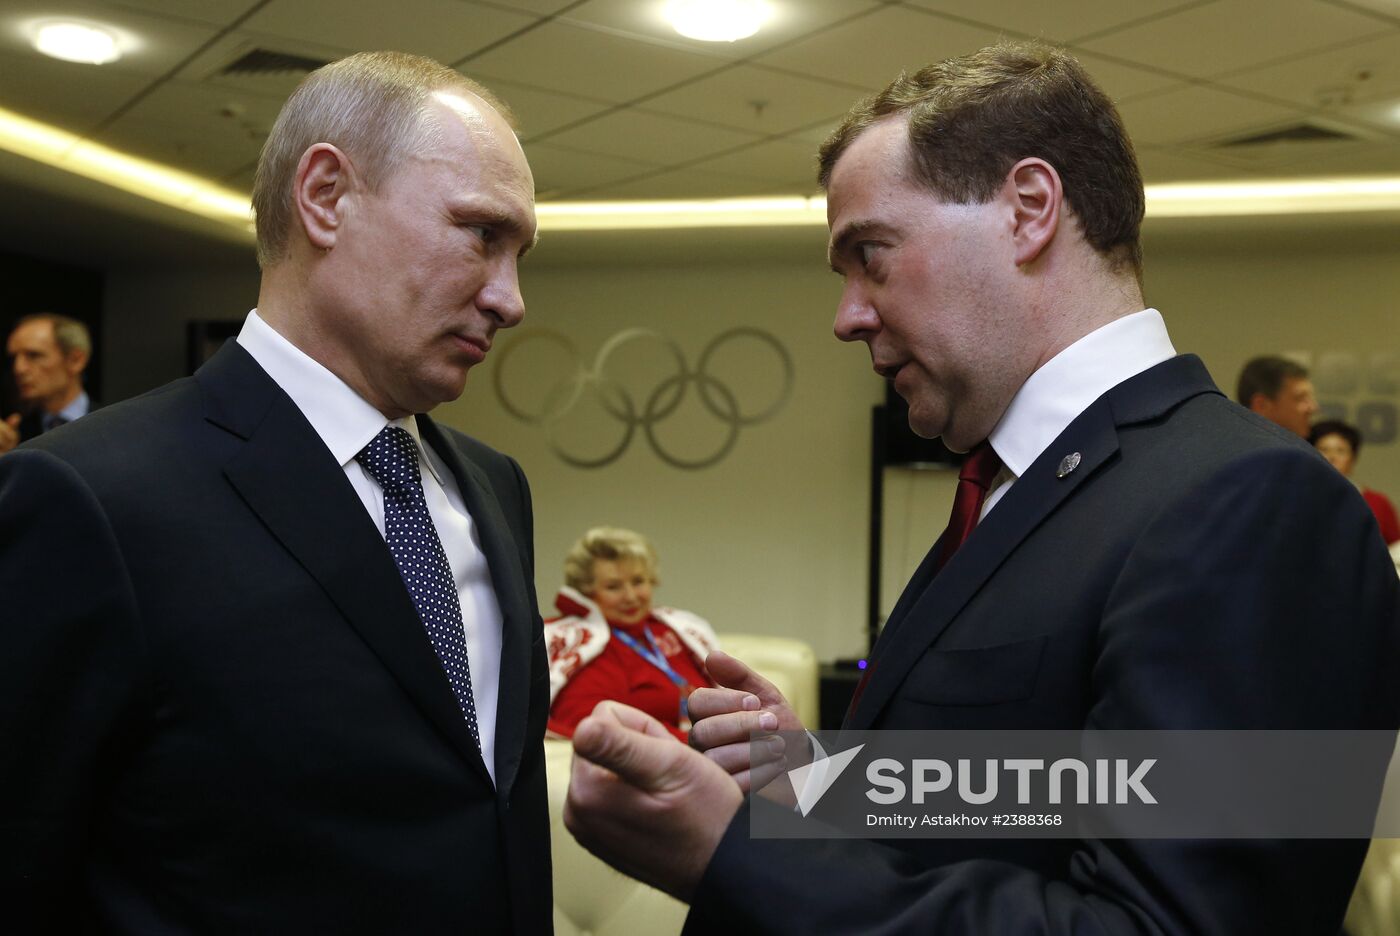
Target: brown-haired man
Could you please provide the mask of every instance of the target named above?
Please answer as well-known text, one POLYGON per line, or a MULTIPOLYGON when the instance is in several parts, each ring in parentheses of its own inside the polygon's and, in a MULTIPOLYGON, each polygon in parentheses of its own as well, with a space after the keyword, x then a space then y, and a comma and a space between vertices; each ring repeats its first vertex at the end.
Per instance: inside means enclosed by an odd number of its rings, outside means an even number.
POLYGON ((1252 411, 1303 438, 1309 437, 1312 416, 1317 414, 1318 405, 1308 369, 1296 362, 1280 356, 1270 355, 1253 358, 1247 362, 1239 377, 1236 398, 1239 403, 1252 411))
MULTIPOLYGON (((1196 357, 1176 355, 1158 312, 1144 307, 1137 263, 1143 186, 1116 110, 1071 57, 1040 46, 1005 45, 908 74, 855 110, 822 150, 833 268, 845 281, 834 330, 842 340, 866 342, 874 365, 909 402, 911 427, 970 454, 967 487, 983 486, 981 504, 964 508, 915 574, 871 654, 871 675, 845 719, 850 730, 1381 728, 1400 724, 1400 587, 1364 503, 1313 453, 1222 397, 1196 357)), ((1167 933, 1337 933, 1366 842, 923 839, 798 841, 750 838, 749 815, 772 804, 744 797, 751 731, 801 728, 779 693, 737 661, 713 654, 707 665, 723 687, 691 696, 693 750, 677 746, 640 712, 606 702, 578 727, 566 822, 587 847, 692 903, 688 932, 1048 934, 1167 933)))
POLYGON ((136 933, 534 933, 551 929, 551 881, 542 740, 548 711, 547 674, 534 588, 529 487, 515 461, 421 415, 459 394, 497 332, 523 317, 516 262, 536 237, 532 176, 508 119, 485 90, 427 58, 363 52, 312 73, 287 102, 268 140, 255 185, 262 280, 258 303, 239 334, 191 378, 99 412, 0 458, 0 591, 8 601, 0 629, 0 886, 9 931, 136 933))
POLYGON ((83 385, 83 374, 90 360, 92 347, 89 331, 83 323, 69 317, 53 313, 38 313, 23 317, 9 334, 6 347, 17 391, 24 410, 10 415, 0 422, 0 453, 8 451, 20 443, 85 415, 92 409, 92 402, 83 385))

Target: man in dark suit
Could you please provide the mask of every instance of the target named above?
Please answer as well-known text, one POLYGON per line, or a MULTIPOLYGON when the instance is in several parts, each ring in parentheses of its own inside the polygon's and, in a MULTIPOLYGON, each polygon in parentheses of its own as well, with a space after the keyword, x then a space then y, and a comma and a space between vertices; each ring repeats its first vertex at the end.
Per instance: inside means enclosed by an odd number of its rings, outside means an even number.
POLYGON ((0 664, 0 882, 6 931, 158 933, 535 933, 551 929, 551 881, 542 740, 548 709, 546 662, 534 592, 531 500, 516 462, 421 415, 462 393, 468 370, 485 357, 495 332, 522 320, 516 262, 536 237, 531 173, 501 104, 453 70, 417 56, 365 52, 314 72, 289 99, 266 144, 254 185, 262 287, 242 332, 195 375, 24 445, 0 461, 0 587, 7 599, 0 664))
POLYGON ((0 454, 10 450, 20 443, 85 415, 94 407, 83 385, 83 375, 93 352, 88 328, 76 319, 53 313, 39 313, 21 318, 8 337, 6 348, 23 411, 11 414, 0 422, 0 454))
MULTIPOLYGON (((1386 729, 1400 724, 1400 603, 1395 576, 1363 502, 1299 441, 1223 398, 1196 357, 1176 355, 1161 316, 1142 301, 1138 233, 1145 199, 1134 155, 1114 107, 1071 57, 1036 45, 1000 46, 907 75, 855 109, 822 149, 821 180, 827 191, 831 265, 844 280, 835 333, 868 344, 874 365, 909 402, 911 427, 968 455, 950 524, 899 600, 872 655, 870 674, 845 722, 848 729, 1386 729)), ((750 838, 750 813, 773 805, 742 793, 750 772, 749 732, 801 728, 782 697, 738 661, 712 654, 708 666, 723 688, 692 695, 694 751, 672 744, 640 713, 612 704, 580 724, 566 822, 587 847, 692 903, 689 932, 1046 934, 1084 933, 1336 934, 1367 844, 1363 841, 1008 840, 992 838, 801 841, 750 838)))

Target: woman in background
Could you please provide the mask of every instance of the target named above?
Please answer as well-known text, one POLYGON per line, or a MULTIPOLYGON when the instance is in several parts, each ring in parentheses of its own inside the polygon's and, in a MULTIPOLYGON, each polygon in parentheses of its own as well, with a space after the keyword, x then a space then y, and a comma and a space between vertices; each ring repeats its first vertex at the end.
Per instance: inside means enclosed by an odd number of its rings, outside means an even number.
MULTIPOLYGON (((1337 420, 1325 420, 1315 424, 1310 431, 1309 440, 1327 460, 1345 476, 1350 477, 1358 459, 1361 440, 1359 430, 1350 424, 1337 420)), ((1358 485, 1364 498, 1374 513, 1386 543, 1392 545, 1400 541, 1400 519, 1393 504, 1384 494, 1358 485)))
POLYGON ((544 623, 550 663, 551 714, 548 729, 553 736, 571 737, 578 723, 603 699, 619 700, 654 716, 684 742, 690 726, 686 702, 693 688, 714 686, 703 667, 706 656, 719 645, 709 623, 689 612, 652 605, 653 587, 658 583, 656 553, 645 537, 625 529, 593 528, 575 543, 565 559, 565 582, 554 603, 562 616, 544 623))

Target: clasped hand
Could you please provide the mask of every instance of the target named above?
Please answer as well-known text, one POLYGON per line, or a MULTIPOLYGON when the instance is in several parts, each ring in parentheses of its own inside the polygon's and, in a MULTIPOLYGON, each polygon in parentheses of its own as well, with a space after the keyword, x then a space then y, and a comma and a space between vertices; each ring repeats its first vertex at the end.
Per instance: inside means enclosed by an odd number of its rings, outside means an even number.
MULTIPOLYGON (((689 747, 679 744, 664 726, 644 713, 618 702, 603 701, 576 728, 570 786, 564 810, 564 824, 585 848, 619 870, 688 902, 746 793, 765 784, 793 766, 780 736, 755 745, 749 740, 755 732, 802 731, 802 726, 777 688, 736 659, 717 651, 706 660, 707 669, 719 688, 695 690, 688 701, 693 722, 689 747)), ((811 756, 806 744, 796 755, 805 763, 811 756)))

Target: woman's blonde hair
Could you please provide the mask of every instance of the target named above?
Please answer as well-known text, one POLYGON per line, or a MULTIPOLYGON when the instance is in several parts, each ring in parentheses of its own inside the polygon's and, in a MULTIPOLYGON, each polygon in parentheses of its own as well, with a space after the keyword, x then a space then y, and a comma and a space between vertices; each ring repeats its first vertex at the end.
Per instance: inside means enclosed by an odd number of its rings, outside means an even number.
POLYGON ((654 583, 658 582, 657 555, 651 543, 642 535, 630 530, 606 527, 598 527, 588 530, 571 548, 564 561, 564 578, 567 585, 584 594, 591 593, 594 583, 594 560, 621 561, 634 561, 640 564, 648 578, 654 583))

